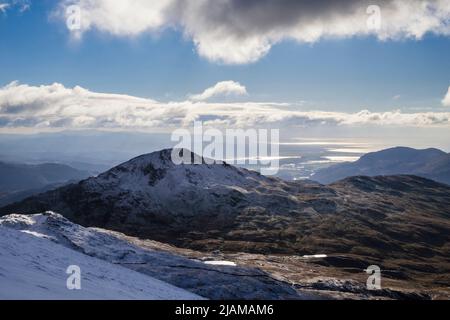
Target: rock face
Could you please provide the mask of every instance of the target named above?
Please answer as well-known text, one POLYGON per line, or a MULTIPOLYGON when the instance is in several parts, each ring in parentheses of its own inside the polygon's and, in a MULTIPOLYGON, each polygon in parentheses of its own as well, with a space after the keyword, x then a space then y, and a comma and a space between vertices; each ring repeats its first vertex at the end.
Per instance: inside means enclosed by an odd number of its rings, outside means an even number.
POLYGON ((376 152, 366 154, 356 162, 339 164, 334 165, 328 168, 322 169, 313 175, 312 179, 321 183, 328 184, 348 177, 361 175, 368 176, 391 175, 405 174, 420 176, 450 185, 450 154, 434 148, 419 150, 411 148, 401 147, 397 147, 376 152))
POLYGON ((200 250, 300 255, 313 254, 327 254, 328 258, 318 261, 321 265, 362 270, 373 263, 382 266, 388 276, 442 286, 450 286, 450 238, 450 186, 414 176, 352 177, 327 186, 312 182, 288 182, 262 176, 254 172, 222 164, 174 165, 170 158, 171 150, 165 150, 133 159, 96 177, 40 195, 0 209, 0 214, 20 213, 27 214, 49 210, 59 212, 76 223, 119 231, 131 235, 200 250))

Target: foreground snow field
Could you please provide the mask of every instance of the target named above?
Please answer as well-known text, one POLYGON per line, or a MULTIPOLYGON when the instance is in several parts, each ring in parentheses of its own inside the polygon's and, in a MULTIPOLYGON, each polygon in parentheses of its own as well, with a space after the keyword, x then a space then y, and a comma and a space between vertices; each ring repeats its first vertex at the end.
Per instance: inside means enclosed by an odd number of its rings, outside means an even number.
POLYGON ((122 299, 201 299, 199 296, 161 281, 145 275, 72 250, 54 242, 46 236, 38 233, 11 229, 0 226, 0 299, 122 299), (81 269, 81 290, 67 290, 66 282, 69 275, 65 273, 69 265, 78 265, 81 269))
POLYGON ((71 222, 62 216, 51 211, 42 214, 28 215, 11 214, 0 218, 0 298, 48 299, 52 298, 63 299, 194 299, 202 297, 212 299, 309 299, 309 295, 300 294, 290 285, 284 282, 278 281, 259 269, 239 266, 230 261, 210 264, 204 262, 212 260, 192 259, 176 254, 174 248, 166 250, 153 249, 138 245, 138 240, 115 232, 96 228, 86 228, 71 222), (68 265, 77 265, 81 268, 82 278, 82 291, 70 291, 66 289, 66 281, 69 276, 65 273, 68 265))

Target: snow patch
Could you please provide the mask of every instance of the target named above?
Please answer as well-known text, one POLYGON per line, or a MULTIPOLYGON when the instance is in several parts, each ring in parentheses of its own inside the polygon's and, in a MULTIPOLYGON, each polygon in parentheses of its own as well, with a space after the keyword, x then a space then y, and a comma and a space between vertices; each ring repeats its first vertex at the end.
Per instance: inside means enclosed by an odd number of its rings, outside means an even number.
POLYGON ((35 231, 27 230, 21 230, 19 231, 33 236, 34 236, 38 238, 47 239, 55 239, 52 237, 50 237, 46 235, 35 231))
POLYGON ((325 258, 328 256, 325 254, 317 254, 313 255, 303 255, 303 258, 309 259, 312 258, 325 258))
POLYGON ((229 261, 205 261, 204 263, 208 265, 225 266, 237 266, 237 264, 233 262, 229 261))

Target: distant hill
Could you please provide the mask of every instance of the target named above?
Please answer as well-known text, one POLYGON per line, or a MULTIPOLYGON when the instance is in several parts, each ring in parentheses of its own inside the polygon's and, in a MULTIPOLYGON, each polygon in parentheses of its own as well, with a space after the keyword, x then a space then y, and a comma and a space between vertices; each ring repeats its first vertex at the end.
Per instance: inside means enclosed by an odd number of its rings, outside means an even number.
POLYGON ((79 170, 63 164, 48 163, 36 165, 0 162, 0 194, 4 195, 11 194, 28 190, 41 189, 49 185, 55 184, 59 184, 70 181, 78 181, 90 176, 89 172, 79 170))
POLYGON ((404 147, 396 147, 377 152, 369 153, 360 158, 357 162, 338 164, 318 171, 311 179, 319 182, 325 184, 331 183, 352 176, 369 176, 392 175, 402 175, 400 174, 414 175, 434 180, 443 183, 450 184, 450 154, 444 152, 440 150, 432 148, 420 150, 404 147))
POLYGON ((19 191, 11 192, 10 193, 6 192, 0 194, 0 207, 1 207, 21 201, 31 196, 40 194, 48 191, 53 190, 58 188, 78 181, 79 180, 70 180, 65 182, 55 183, 46 185, 40 188, 28 189, 19 191))

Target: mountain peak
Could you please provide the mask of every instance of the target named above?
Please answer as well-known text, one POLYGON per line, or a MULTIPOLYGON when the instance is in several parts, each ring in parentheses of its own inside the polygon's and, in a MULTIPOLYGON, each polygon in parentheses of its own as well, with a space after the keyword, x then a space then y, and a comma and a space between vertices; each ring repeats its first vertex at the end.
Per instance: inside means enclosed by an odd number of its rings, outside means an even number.
POLYGON ((245 186, 250 185, 254 186, 269 179, 256 172, 241 168, 231 166, 224 162, 215 163, 214 160, 204 158, 194 153, 187 149, 166 149, 139 156, 117 166, 102 174, 95 178, 88 179, 86 183, 97 184, 113 184, 120 189, 131 190, 135 191, 139 190, 151 192, 162 192, 166 193, 173 192, 189 185, 194 185, 206 188, 219 185, 226 186, 243 185, 245 186), (186 163, 176 164, 171 157, 175 154, 186 159, 186 163), (158 190, 154 190, 158 184, 158 190))

